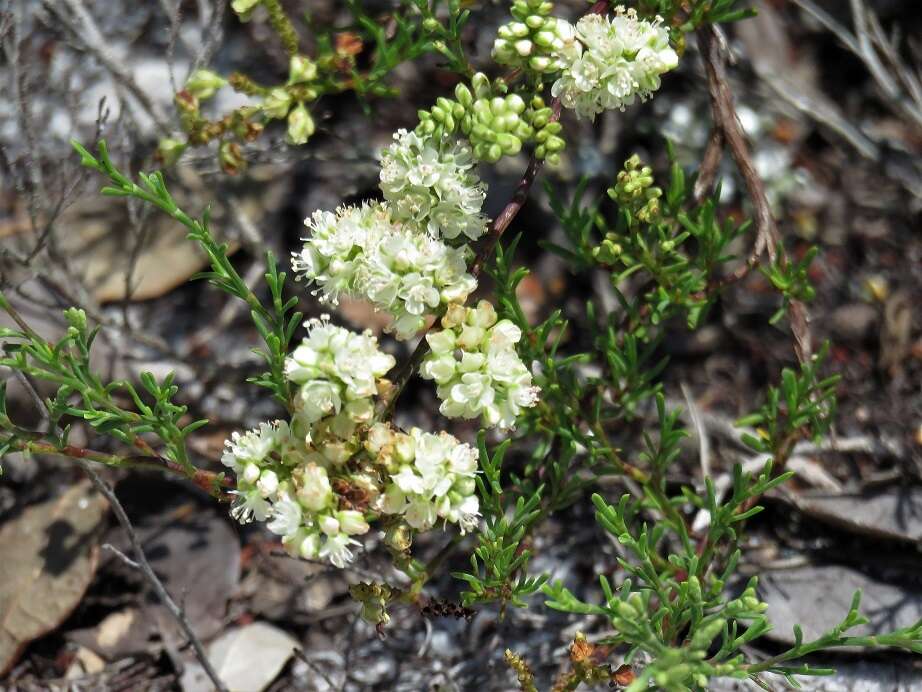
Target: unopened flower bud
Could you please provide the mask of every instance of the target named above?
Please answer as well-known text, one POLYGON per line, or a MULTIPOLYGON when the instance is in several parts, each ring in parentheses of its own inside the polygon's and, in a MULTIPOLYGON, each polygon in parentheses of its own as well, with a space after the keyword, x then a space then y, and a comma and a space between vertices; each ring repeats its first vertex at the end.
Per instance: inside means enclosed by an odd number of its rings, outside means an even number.
POLYGON ((412 545, 413 531, 407 524, 400 522, 389 527, 385 533, 384 541, 387 546, 398 553, 404 553, 408 551, 412 545))
POLYGON ((339 524, 339 529, 343 532, 349 535, 360 535, 368 532, 370 528, 361 512, 354 510, 345 510, 336 513, 336 518, 339 524))
POLYGON ((318 71, 317 66, 314 62, 305 56, 301 55, 293 55, 290 60, 288 85, 310 82, 316 79, 318 71))
POLYGON ((315 533, 309 534, 303 539, 298 547, 298 552, 303 559, 310 560, 316 559, 319 555, 321 541, 319 534, 315 533))
POLYGON ((192 73, 185 83, 184 89, 200 99, 207 99, 214 95, 217 90, 227 84, 226 80, 210 70, 200 69, 192 73))
POLYGON ((166 167, 173 166, 187 147, 185 143, 177 139, 169 138, 164 138, 159 141, 157 148, 156 157, 158 161, 162 166, 166 167))
POLYGON ((287 134, 288 140, 291 144, 300 145, 305 144, 309 138, 315 131, 315 124, 309 112, 303 103, 299 103, 288 115, 288 125, 287 134))
POLYGON ((281 119, 286 117, 291 107, 292 100, 290 95, 286 89, 279 87, 271 90, 265 98, 262 105, 262 110, 268 118, 275 119, 281 119))

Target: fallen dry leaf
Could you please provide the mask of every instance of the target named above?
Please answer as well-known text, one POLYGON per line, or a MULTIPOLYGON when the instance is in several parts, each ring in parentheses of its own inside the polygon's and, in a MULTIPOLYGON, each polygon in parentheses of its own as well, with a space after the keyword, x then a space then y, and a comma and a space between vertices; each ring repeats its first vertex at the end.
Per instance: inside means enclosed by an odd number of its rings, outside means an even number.
POLYGON ((95 573, 99 550, 97 536, 107 510, 106 500, 92 490, 89 482, 82 482, 55 499, 30 507, 0 529, 0 627, 0 677, 7 672, 30 641, 53 630, 65 620, 81 600, 95 573))

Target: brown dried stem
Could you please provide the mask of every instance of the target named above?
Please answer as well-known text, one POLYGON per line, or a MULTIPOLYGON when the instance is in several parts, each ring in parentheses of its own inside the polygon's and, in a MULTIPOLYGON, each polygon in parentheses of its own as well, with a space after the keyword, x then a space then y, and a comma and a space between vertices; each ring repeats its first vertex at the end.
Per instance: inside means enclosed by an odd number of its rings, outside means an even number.
MULTIPOLYGON (((725 59, 714 26, 704 25, 697 30, 700 49, 704 61, 715 131, 719 131, 742 177, 748 195, 754 209, 756 238, 752 251, 745 265, 720 281, 720 286, 725 286, 740 280, 759 264, 763 255, 767 255, 770 262, 778 260, 778 250, 782 245, 779 231, 766 194, 764 183, 755 168, 742 126, 736 114, 733 97, 727 80, 725 59)), ((807 308, 802 301, 791 300, 788 312, 794 343, 795 354, 800 362, 805 362, 811 357, 812 349, 807 308)), ((716 135, 712 133, 702 166, 715 167, 714 158, 718 159, 716 135)), ((700 190, 696 184, 696 197, 700 190)), ((710 173, 710 167, 704 171, 710 173)))

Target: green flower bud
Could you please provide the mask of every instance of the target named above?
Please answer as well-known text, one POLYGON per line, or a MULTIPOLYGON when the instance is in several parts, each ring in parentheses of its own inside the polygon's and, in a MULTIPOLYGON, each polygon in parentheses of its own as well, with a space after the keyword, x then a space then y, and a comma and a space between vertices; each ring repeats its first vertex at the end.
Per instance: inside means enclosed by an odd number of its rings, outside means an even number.
POLYGON ((521 39, 515 42, 513 46, 518 55, 522 57, 527 57, 531 55, 534 45, 529 39, 521 39))
POLYGON ((226 80, 210 70, 201 69, 193 72, 187 80, 184 87, 185 89, 200 99, 209 99, 219 89, 227 84, 226 80))
POLYGON ((530 32, 529 27, 525 23, 519 22, 514 22, 507 25, 512 35, 517 38, 523 38, 529 36, 530 32))
POLYGON ((490 82, 488 77, 482 73, 475 73, 471 81, 475 96, 479 98, 489 94, 490 88, 490 82))
POLYGON ((64 315, 66 320, 71 328, 82 334, 86 332, 87 328, 87 320, 85 311, 83 309, 71 307, 64 310, 64 315))
POLYGON ((315 131, 315 124, 310 114, 303 103, 299 103, 288 115, 288 122, 287 135, 288 141, 292 144, 298 145, 305 144, 309 138, 315 131))
POLYGON ((288 85, 290 85, 313 81, 317 77, 318 71, 317 66, 313 61, 306 57, 301 55, 293 55, 290 60, 288 85))
POLYGON ((521 150, 522 142, 516 136, 506 133, 504 133, 497 136, 497 144, 502 148, 504 155, 515 155, 521 150))
POLYGON ((536 72, 544 72, 550 67, 551 63, 550 58, 543 56, 534 56, 529 59, 528 66, 536 72))
POLYGON ((232 11, 241 16, 240 18, 245 21, 249 18, 253 11, 260 2, 260 0, 233 0, 231 4, 232 11))
POLYGON ((290 95, 286 89, 279 87, 271 90, 264 100, 262 105, 262 109, 266 116, 271 119, 281 119, 287 116, 291 107, 292 100, 290 95))
POLYGON ((524 112, 526 108, 526 104, 522 98, 516 94, 511 94, 505 98, 505 104, 509 110, 516 114, 520 114, 524 112))
POLYGON ((422 21, 422 25, 423 29, 430 33, 442 32, 442 26, 436 18, 432 17, 428 17, 422 21))
POLYGON ((545 18, 538 15, 532 15, 528 16, 523 22, 531 29, 538 29, 544 26, 545 18))
POLYGON ((240 145, 238 143, 229 141, 224 141, 219 145, 218 157, 219 163, 223 171, 230 175, 235 175, 243 170, 246 164, 240 145))
POLYGON ((172 166, 179 158, 186 148, 187 144, 179 140, 171 138, 165 138, 160 140, 157 147, 156 158, 164 167, 172 166))

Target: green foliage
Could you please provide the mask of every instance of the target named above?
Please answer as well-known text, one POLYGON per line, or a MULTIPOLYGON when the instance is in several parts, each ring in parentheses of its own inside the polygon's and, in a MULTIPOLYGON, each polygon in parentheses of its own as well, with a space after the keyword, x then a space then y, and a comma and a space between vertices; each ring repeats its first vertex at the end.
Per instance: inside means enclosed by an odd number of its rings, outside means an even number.
POLYGON ((828 354, 829 346, 827 341, 818 353, 813 356, 810 362, 802 364, 799 373, 787 367, 782 370, 780 387, 770 387, 767 392, 765 404, 756 412, 737 421, 737 425, 756 426, 759 436, 744 434, 743 439, 753 450, 777 456, 785 456, 796 439, 807 438, 817 441, 827 434, 836 410, 836 387, 841 378, 837 375, 821 378, 819 371, 828 354))
POLYGON ((538 487, 527 497, 519 494, 511 507, 507 504, 509 495, 502 490, 500 470, 509 442, 500 445, 491 457, 486 448, 484 434, 478 440, 482 473, 476 479, 486 525, 478 536, 478 545, 471 556, 471 572, 460 572, 453 575, 467 583, 469 589, 462 594, 464 605, 496 601, 504 608, 507 603, 520 607, 526 606, 525 598, 537 592, 545 582, 546 577, 527 577, 522 574, 532 554, 525 545, 528 533, 542 515, 540 504, 543 487, 538 487))
POLYGON ((645 17, 662 16, 668 25, 678 25, 680 31, 686 33, 706 24, 729 23, 742 20, 755 15, 757 11, 740 0, 694 0, 687 2, 680 0, 639 0, 636 4, 640 13, 645 17))
POLYGON ((792 301, 808 302, 814 298, 815 292, 808 275, 809 269, 818 252, 818 248, 814 246, 809 249, 799 261, 791 262, 783 253, 767 267, 760 267, 760 271, 769 279, 774 287, 782 296, 783 300, 782 304, 769 321, 773 324, 780 320, 785 314, 792 301))
POLYGON ((393 15, 394 26, 389 29, 381 18, 367 13, 359 0, 349 0, 346 4, 353 16, 354 22, 364 40, 374 44, 370 67, 363 73, 352 70, 353 88, 360 97, 371 92, 380 95, 395 95, 393 91, 382 87, 383 80, 401 63, 414 60, 428 53, 438 53, 446 61, 445 68, 456 74, 469 77, 472 72, 461 45, 460 32, 470 17, 470 10, 462 9, 462 0, 405 0, 403 4, 409 11, 393 15))
POLYGON ((265 276, 272 300, 271 305, 265 305, 247 285, 231 263, 227 253, 227 244, 218 242, 208 229, 208 212, 200 219, 195 219, 179 208, 167 190, 162 173, 138 174, 142 185, 137 185, 115 167, 109 158, 105 142, 99 143, 99 158, 95 157, 76 141, 71 143, 80 155, 82 164, 108 177, 112 185, 102 188, 102 194, 117 197, 133 197, 153 205, 185 226, 189 232, 188 237, 196 242, 206 254, 212 270, 198 274, 195 278, 204 278, 219 289, 244 301, 249 306, 252 319, 264 343, 264 348, 254 350, 266 363, 269 370, 249 381, 271 390, 279 400, 287 406, 291 399, 291 387, 284 375, 284 364, 292 338, 302 319, 302 313, 294 311, 298 301, 295 296, 285 301, 283 293, 287 273, 278 271, 277 262, 270 251, 266 255, 267 272, 265 276))
MULTIPOLYGON (((164 444, 164 455, 187 471, 192 470, 185 442, 186 436, 208 422, 204 419, 182 425, 188 407, 173 402, 178 389, 173 383, 173 373, 168 375, 160 382, 149 372, 140 373, 142 393, 128 381, 105 382, 90 366, 90 349, 99 329, 88 329, 86 315, 82 310, 71 308, 63 313, 69 326, 65 335, 56 343, 49 343, 23 323, 20 329, 0 328, 0 337, 4 342, 4 355, 0 360, 0 364, 29 376, 58 386, 56 394, 44 402, 49 418, 48 432, 42 435, 58 449, 67 447, 71 418, 83 419, 98 433, 110 436, 134 448, 144 451, 150 448, 142 436, 153 433, 164 444)), ((2 427, 13 432, 0 445, 8 450, 15 438, 32 439, 35 433, 17 428, 7 416, 4 406, 0 416, 2 427)), ((0 293, 0 309, 11 310, 8 300, 0 293)))
POLYGON ((643 324, 657 325, 683 311, 691 329, 698 325, 716 294, 714 273, 732 257, 726 251, 732 240, 747 230, 750 224, 718 219, 719 190, 700 203, 694 201, 682 167, 672 157, 669 184, 664 190, 655 186, 651 169, 632 156, 618 175, 614 186, 608 189, 608 197, 616 204, 612 215, 603 214, 600 199, 583 205, 587 182, 581 183, 568 205, 548 189, 552 208, 568 238, 570 248, 546 243, 547 248, 582 268, 601 267, 611 270, 611 283, 624 308, 638 328, 629 332, 644 340, 651 336, 643 324), (644 291, 632 302, 625 299, 622 288, 629 279, 643 282, 644 291))
POLYGON ((766 661, 751 663, 743 649, 771 630, 764 603, 757 597, 758 578, 753 576, 738 596, 731 596, 729 587, 740 556, 737 527, 762 508, 752 503, 764 493, 788 479, 790 474, 772 475, 770 460, 756 477, 735 467, 732 493, 726 501, 719 502, 709 481, 705 500, 688 487, 682 491, 691 504, 709 510, 711 525, 703 543, 696 545, 689 541, 684 528, 679 529, 667 516, 651 525, 641 519, 643 504, 624 494, 615 507, 598 494, 593 495, 598 524, 624 547, 625 556, 617 559, 627 576, 616 590, 603 574, 599 578, 604 598, 602 604, 584 603, 559 582, 546 584, 543 588, 549 607, 567 612, 607 617, 614 633, 604 643, 628 646, 627 662, 647 656, 651 660, 628 689, 645 691, 651 683, 658 689, 683 690, 706 690, 711 677, 750 678, 764 686, 759 674, 768 672, 785 675, 792 685, 799 686, 791 675, 829 675, 831 669, 815 668, 807 664, 787 665, 813 653, 838 646, 891 646, 918 652, 922 649, 922 622, 884 635, 861 637, 847 637, 844 632, 868 621, 859 613, 860 593, 856 594, 849 612, 842 623, 812 642, 803 643, 801 628, 795 627, 795 646, 766 661))

